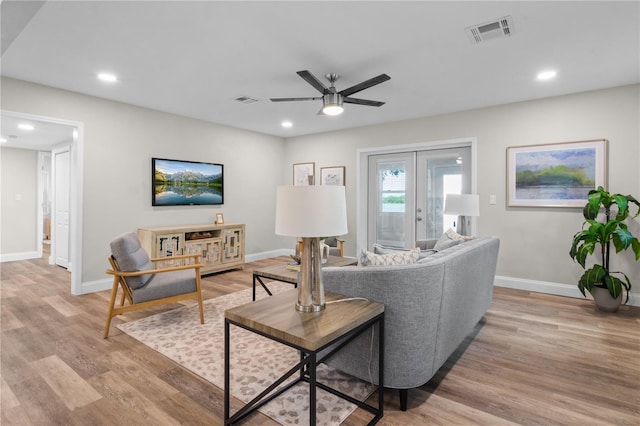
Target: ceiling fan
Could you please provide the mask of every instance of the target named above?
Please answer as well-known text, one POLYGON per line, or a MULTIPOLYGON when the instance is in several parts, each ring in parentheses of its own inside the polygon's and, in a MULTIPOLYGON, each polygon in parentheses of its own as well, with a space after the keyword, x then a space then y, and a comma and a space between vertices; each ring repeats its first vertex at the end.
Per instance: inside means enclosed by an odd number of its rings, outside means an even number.
POLYGON ((326 87, 320 80, 307 70, 303 70, 296 73, 322 94, 321 97, 272 98, 271 102, 308 101, 323 99, 323 106, 318 114, 337 115, 343 113, 343 103, 349 103, 362 105, 379 107, 385 104, 385 102, 375 101, 349 97, 351 95, 391 79, 387 74, 382 74, 345 89, 338 92, 334 85, 340 75, 332 73, 325 76, 330 83, 330 87, 326 87))

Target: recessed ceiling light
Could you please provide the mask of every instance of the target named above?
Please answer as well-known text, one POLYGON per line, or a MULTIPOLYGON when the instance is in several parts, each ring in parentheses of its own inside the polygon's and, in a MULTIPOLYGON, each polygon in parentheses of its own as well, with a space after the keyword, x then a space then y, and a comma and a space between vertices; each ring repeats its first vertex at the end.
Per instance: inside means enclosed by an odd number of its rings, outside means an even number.
POLYGON ((291 128, 293 125, 294 124, 290 121, 284 121, 281 123, 282 127, 287 128, 291 128))
POLYGON ((22 123, 20 125, 19 123, 17 127, 22 130, 29 131, 30 131, 34 130, 34 126, 30 124, 22 123))
POLYGON ((3 137, 0 138, 0 143, 4 143, 7 142, 7 139, 3 137))
POLYGON ((555 78, 557 74, 557 72, 553 70, 548 70, 540 72, 537 76, 537 79, 541 81, 545 80, 549 80, 555 78))
POLYGON ((107 73, 100 73, 99 72, 98 77, 101 81, 108 82, 112 83, 117 81, 117 77, 113 74, 107 73))

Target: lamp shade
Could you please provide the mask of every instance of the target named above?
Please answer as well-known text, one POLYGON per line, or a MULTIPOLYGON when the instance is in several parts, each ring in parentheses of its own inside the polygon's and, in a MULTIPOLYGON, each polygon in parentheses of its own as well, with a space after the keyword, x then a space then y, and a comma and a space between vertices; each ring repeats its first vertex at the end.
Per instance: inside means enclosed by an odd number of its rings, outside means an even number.
POLYGON ((479 196, 476 194, 446 194, 444 209, 444 214, 463 216, 479 216, 479 196))
POLYGON ((347 219, 345 186, 322 186, 278 186, 276 197, 276 214, 275 233, 279 235, 298 237, 322 237, 342 235, 347 234, 347 219))

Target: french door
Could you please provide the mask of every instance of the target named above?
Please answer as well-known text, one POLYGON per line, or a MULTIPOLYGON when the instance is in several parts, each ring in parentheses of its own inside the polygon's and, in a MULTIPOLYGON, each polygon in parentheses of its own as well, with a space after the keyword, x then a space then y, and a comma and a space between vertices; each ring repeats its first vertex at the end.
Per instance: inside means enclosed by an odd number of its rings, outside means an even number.
POLYGON ((445 195, 449 193, 459 194, 471 192, 471 148, 467 146, 387 154, 370 155, 368 169, 367 248, 376 243, 394 247, 413 248, 416 240, 437 238, 452 225, 457 218, 443 214, 445 195))

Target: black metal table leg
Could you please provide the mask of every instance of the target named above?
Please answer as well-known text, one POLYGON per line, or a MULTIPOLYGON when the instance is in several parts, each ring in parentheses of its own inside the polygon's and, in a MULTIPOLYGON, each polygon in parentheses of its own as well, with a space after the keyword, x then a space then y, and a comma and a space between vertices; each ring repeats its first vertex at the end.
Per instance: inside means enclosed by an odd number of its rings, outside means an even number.
POLYGON ((230 326, 229 321, 225 318, 225 333, 224 368, 224 424, 227 425, 229 420, 230 412, 230 364, 229 331, 230 326))
POLYGON ((253 296, 252 300, 255 301, 256 299, 256 280, 257 280, 270 297, 272 295, 271 291, 270 291, 262 280, 260 276, 259 276, 255 274, 253 276, 253 296))

